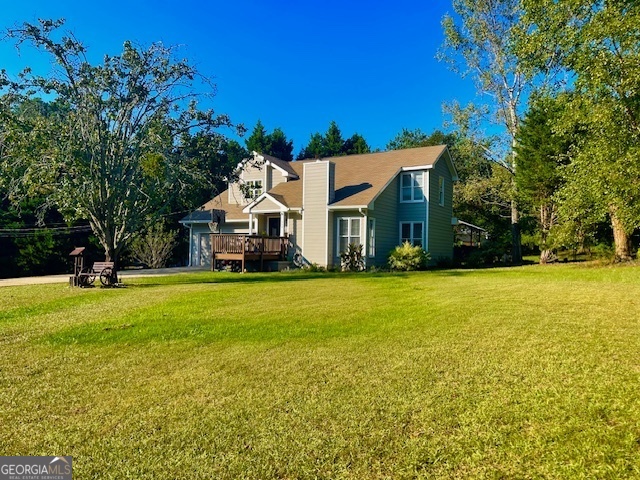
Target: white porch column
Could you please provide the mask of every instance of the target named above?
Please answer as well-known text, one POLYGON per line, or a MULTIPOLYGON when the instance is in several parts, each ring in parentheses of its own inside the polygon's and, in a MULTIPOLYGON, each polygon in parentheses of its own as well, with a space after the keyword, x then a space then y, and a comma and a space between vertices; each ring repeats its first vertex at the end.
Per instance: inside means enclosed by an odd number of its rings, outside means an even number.
POLYGON ((282 211, 280 213, 280 237, 284 237, 285 235, 285 213, 286 212, 282 211))
POLYGON ((249 216, 249 235, 252 235, 253 233, 253 226, 254 220, 253 213, 250 213, 249 216))

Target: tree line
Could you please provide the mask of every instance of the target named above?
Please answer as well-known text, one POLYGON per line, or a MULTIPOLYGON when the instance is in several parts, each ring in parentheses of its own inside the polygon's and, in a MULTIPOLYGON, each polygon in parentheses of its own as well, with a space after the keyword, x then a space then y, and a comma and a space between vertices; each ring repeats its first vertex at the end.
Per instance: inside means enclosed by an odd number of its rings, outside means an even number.
MULTIPOLYGON (((640 6, 630 0, 613 2, 533 0, 454 0, 455 15, 443 18, 444 44, 438 56, 475 82, 481 101, 463 106, 454 101, 446 105, 449 122, 431 134, 405 128, 387 143, 387 150, 446 143, 453 153, 460 179, 455 189, 455 215, 488 230, 496 252, 510 247, 514 264, 522 260, 522 246, 539 250, 541 263, 552 260, 560 249, 578 251, 611 241, 617 260, 629 260, 633 253, 632 236, 640 224, 640 157, 640 6), (490 124, 501 126, 499 130, 485 128, 490 124)), ((177 226, 176 220, 223 189, 241 159, 255 151, 294 161, 294 144, 280 127, 268 132, 260 120, 242 143, 229 138, 230 133, 243 137, 245 128, 210 108, 206 94, 213 92, 212 84, 187 61, 176 58, 174 49, 155 44, 145 48, 126 41, 121 55, 107 56, 96 66, 87 60, 85 47, 57 21, 45 20, 7 30, 6 37, 20 45, 28 43, 49 55, 55 67, 51 76, 40 76, 27 69, 16 78, 0 73, 0 241, 3 251, 14 251, 13 260, 0 260, 5 272, 39 273, 61 265, 62 232, 92 236, 94 249, 113 261, 130 254, 136 236, 141 237, 153 225, 177 226), (33 240, 39 248, 25 246, 33 240)), ((368 153, 372 150, 364 137, 356 132, 345 138, 336 122, 331 122, 325 132, 314 132, 298 152, 297 159, 368 153)))

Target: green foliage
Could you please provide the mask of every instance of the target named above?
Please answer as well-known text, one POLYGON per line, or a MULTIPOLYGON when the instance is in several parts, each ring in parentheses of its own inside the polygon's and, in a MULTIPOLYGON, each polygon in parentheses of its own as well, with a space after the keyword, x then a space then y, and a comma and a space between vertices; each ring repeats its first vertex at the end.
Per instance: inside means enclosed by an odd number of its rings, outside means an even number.
POLYGON ((311 135, 309 142, 306 146, 302 148, 297 158, 299 159, 332 157, 337 156, 368 153, 370 152, 370 148, 365 139, 360 135, 356 133, 346 140, 343 139, 342 134, 336 122, 332 121, 329 126, 327 132, 323 135, 318 132, 311 135))
POLYGON ((570 0, 565 2, 525 0, 526 21, 532 25, 518 46, 518 55, 537 69, 544 70, 551 64, 557 65, 574 78, 575 93, 563 123, 565 130, 577 125, 586 133, 576 146, 573 160, 566 176, 567 183, 561 195, 573 204, 592 205, 600 217, 608 216, 612 224, 617 254, 620 258, 630 258, 629 236, 640 224, 640 198, 637 193, 640 182, 640 169, 638 160, 640 139, 640 44, 640 5, 636 2, 585 2, 581 0, 570 0))
POLYGON ((287 139, 285 134, 281 128, 275 128, 271 134, 267 134, 267 131, 259 119, 251 135, 246 139, 246 146, 249 153, 254 151, 263 154, 270 155, 283 160, 289 161, 293 161, 293 142, 287 139))
POLYGON ((250 136, 245 140, 246 147, 249 152, 267 153, 267 150, 269 145, 268 136, 265 128, 261 121, 262 120, 258 120, 250 136))
POLYGON ((154 223, 143 232, 136 236, 131 244, 131 251, 134 258, 143 264, 153 269, 165 267, 177 243, 178 232, 175 230, 168 230, 164 222, 159 221, 154 223))
POLYGON ((314 262, 312 263, 308 263, 303 266, 303 270, 311 273, 326 272, 327 270, 326 268, 314 262))
POLYGON ((427 134, 421 131, 420 129, 410 130, 403 128, 401 132, 396 135, 386 146, 386 150, 396 150, 428 146, 442 145, 446 145, 451 148, 456 143, 457 139, 456 135, 452 133, 444 133, 439 130, 434 130, 431 134, 427 134))
POLYGON ((102 64, 93 65, 88 62, 85 47, 70 34, 58 34, 62 21, 41 20, 38 24, 26 24, 9 30, 7 36, 20 43, 27 42, 49 55, 55 70, 49 77, 38 77, 28 69, 14 82, 10 82, 7 91, 12 105, 18 105, 36 93, 51 95, 62 108, 53 115, 39 111, 28 115, 19 109, 14 110, 15 123, 28 127, 14 130, 15 140, 0 159, 4 184, 15 201, 34 194, 43 196, 70 220, 88 219, 109 260, 116 260, 122 250, 147 219, 159 214, 172 198, 184 194, 194 183, 206 184, 210 175, 200 169, 197 161, 185 155, 190 131, 197 130, 201 135, 222 140, 218 128, 232 126, 227 116, 198 108, 197 79, 204 78, 186 60, 175 60, 175 49, 158 44, 142 49, 127 41, 119 56, 105 56, 102 64))
POLYGON ((430 258, 430 254, 425 251, 421 246, 414 246, 407 242, 402 244, 404 245, 396 246, 389 256, 388 263, 391 269, 391 270, 406 271, 419 270, 425 268, 430 258))
POLYGON ((341 266, 342 271, 355 272, 363 271, 365 268, 365 261, 363 253, 363 245, 351 243, 348 246, 346 251, 340 254, 341 266))
POLYGON ((539 96, 532 99, 530 109, 518 132, 516 150, 518 157, 518 168, 515 180, 521 204, 530 205, 531 213, 537 220, 537 246, 541 252, 541 262, 545 262, 553 247, 549 236, 558 219, 556 192, 564 183, 562 166, 568 164, 572 147, 577 140, 575 132, 563 131, 561 124, 570 100, 570 95, 562 94, 557 97, 539 96))
POLYGON ((349 138, 345 141, 342 148, 342 152, 344 155, 361 154, 365 154, 371 152, 370 148, 363 136, 357 133, 355 133, 349 138))
POLYGON ((276 128, 268 137, 269 144, 266 153, 282 160, 291 161, 293 160, 293 142, 287 139, 282 129, 276 128))

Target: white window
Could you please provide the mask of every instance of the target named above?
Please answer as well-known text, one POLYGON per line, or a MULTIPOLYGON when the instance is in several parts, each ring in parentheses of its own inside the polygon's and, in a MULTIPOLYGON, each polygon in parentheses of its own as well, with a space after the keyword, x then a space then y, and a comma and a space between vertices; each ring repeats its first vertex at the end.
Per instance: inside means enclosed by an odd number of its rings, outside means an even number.
POLYGON ((423 222, 400 222, 400 243, 408 242, 415 246, 423 246, 423 222))
POLYGON ((375 229, 375 218, 368 218, 368 235, 369 239, 368 244, 368 257, 375 257, 376 253, 375 229))
POLYGON ((342 253, 346 251, 349 244, 352 243, 356 245, 361 245, 361 233, 360 226, 361 219, 357 217, 353 218, 339 218, 338 223, 338 254, 342 253))
POLYGON ((445 182, 444 177, 440 176, 439 179, 439 204, 440 206, 444 206, 445 202, 445 182))
POLYGON ((400 201, 403 203, 420 202, 424 201, 424 190, 423 192, 424 179, 423 172, 406 172, 401 175, 400 201))
POLYGON ((262 180, 249 180, 251 181, 246 181, 245 186, 245 200, 252 200, 256 198, 263 193, 262 180))

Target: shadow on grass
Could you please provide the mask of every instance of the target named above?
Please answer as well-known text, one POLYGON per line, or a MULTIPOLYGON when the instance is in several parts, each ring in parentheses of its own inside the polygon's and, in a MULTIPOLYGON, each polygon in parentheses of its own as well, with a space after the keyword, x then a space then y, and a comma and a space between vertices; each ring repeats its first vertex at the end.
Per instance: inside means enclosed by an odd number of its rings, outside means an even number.
POLYGON ((141 277, 125 281, 124 285, 128 288, 140 288, 170 285, 209 284, 223 284, 236 283, 240 284, 255 283, 271 283, 294 282, 309 280, 326 280, 338 278, 375 277, 391 276, 396 277, 408 276, 403 272, 364 272, 360 273, 338 272, 281 272, 259 273, 246 273, 242 274, 236 273, 203 272, 197 273, 178 274, 163 277, 147 278, 141 277))
MULTIPOLYGON (((324 280, 354 278, 366 279, 383 278, 404 278, 417 275, 432 275, 454 277, 462 277, 472 275, 480 271, 507 270, 517 265, 488 265, 490 266, 450 268, 432 268, 423 271, 403 272, 378 271, 374 272, 310 272, 304 271, 251 273, 205 272, 183 273, 160 277, 141 277, 125 280, 124 285, 128 288, 142 288, 172 285, 219 284, 243 284, 282 283, 312 280, 324 280)), ((526 264, 533 265, 533 261, 526 264)))

